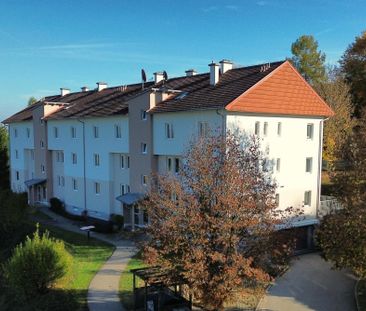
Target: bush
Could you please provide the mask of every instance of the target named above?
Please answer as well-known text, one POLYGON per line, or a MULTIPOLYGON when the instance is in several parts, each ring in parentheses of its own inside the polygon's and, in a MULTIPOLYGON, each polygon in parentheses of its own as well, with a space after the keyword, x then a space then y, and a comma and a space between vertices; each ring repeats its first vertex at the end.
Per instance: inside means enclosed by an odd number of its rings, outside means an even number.
POLYGON ((110 219, 112 223, 115 230, 116 231, 120 230, 123 226, 124 222, 124 217, 121 215, 115 214, 111 214, 111 215, 110 219))
POLYGON ((61 215, 64 215, 66 211, 65 212, 65 207, 63 202, 59 199, 55 197, 54 197, 49 200, 50 204, 50 209, 54 212, 61 215))
POLYGON ((16 247, 12 256, 4 267, 4 275, 9 287, 19 293, 21 297, 27 299, 42 295, 55 285, 56 281, 65 276, 69 269, 72 261, 72 257, 66 250, 63 242, 49 237, 49 233, 47 231, 40 236, 38 228, 33 235, 33 238, 27 237, 25 242, 20 244, 16 247))
POLYGON ((87 221, 88 225, 92 225, 95 226, 95 230, 94 228, 93 231, 101 233, 112 233, 113 231, 113 225, 112 221, 107 221, 95 218, 89 217, 87 221))

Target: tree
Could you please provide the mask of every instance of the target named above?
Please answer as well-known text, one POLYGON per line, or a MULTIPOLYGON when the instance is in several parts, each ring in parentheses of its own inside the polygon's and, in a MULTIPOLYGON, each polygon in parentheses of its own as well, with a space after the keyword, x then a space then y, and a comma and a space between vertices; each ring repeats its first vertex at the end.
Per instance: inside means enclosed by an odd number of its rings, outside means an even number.
POLYGON ((345 75, 346 81, 350 84, 351 90, 353 96, 354 102, 355 115, 359 117, 363 108, 366 107, 366 42, 366 30, 360 36, 355 38, 355 41, 351 44, 349 46, 340 60, 341 68, 345 75))
POLYGON ((33 96, 29 98, 28 103, 27 105, 30 106, 34 104, 38 101, 35 97, 33 97, 33 96))
POLYGON ((275 194, 276 186, 271 179, 257 141, 253 138, 236 135, 230 133, 224 138, 213 134, 192 143, 185 154, 179 176, 165 175, 158 175, 146 202, 146 207, 151 221, 148 231, 151 237, 144 247, 144 255, 150 264, 158 265, 171 272, 168 279, 178 275, 184 277, 195 296, 208 310, 221 310, 226 301, 232 297, 235 290, 251 282, 270 281, 270 276, 260 264, 274 252, 272 241, 275 225, 281 222, 281 213, 276 209, 275 194))
POLYGON ((309 83, 313 85, 326 80, 325 54, 318 50, 318 43, 313 36, 309 35, 303 35, 298 38, 291 46, 291 51, 293 55, 291 59, 292 62, 297 69, 309 83))
POLYGON ((334 116, 330 117, 324 124, 324 139, 323 158, 331 164, 341 159, 339 157, 343 148, 344 144, 346 144, 356 122, 352 119, 353 105, 349 87, 345 82, 343 77, 340 73, 338 69, 335 68, 330 71, 329 78, 325 81, 320 82, 314 85, 317 92, 324 100, 327 104, 328 103, 335 113, 334 116))
POLYGON ((331 179, 335 186, 336 190, 334 194, 343 205, 343 209, 324 218, 321 223, 317 233, 319 243, 323 251, 325 258, 333 263, 336 268, 347 268, 352 269, 355 274, 362 278, 366 278, 366 249, 365 245, 366 237, 366 151, 366 122, 363 118, 354 129, 346 144, 343 145, 342 155, 340 157, 345 160, 346 166, 342 169, 333 169, 330 174, 331 179))
POLYGON ((8 132, 5 126, 0 126, 0 190, 3 190, 10 189, 10 178, 9 167, 8 146, 8 132))

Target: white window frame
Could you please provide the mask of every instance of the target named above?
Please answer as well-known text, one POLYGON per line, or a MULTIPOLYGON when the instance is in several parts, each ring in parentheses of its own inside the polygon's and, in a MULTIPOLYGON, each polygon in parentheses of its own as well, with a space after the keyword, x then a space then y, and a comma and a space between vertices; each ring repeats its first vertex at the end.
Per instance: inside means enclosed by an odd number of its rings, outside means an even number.
POLYGON ((72 164, 76 165, 77 163, 77 154, 76 153, 72 153, 71 156, 72 160, 72 164))
POLYGON ((130 156, 127 156, 127 169, 131 168, 130 167, 130 156))
POLYGON ((96 195, 100 195, 101 191, 101 186, 99 182, 94 182, 94 191, 96 195))
POLYGON ((58 127, 53 127, 54 137, 55 138, 59 138, 58 127))
POLYGON ((72 187, 74 191, 78 191, 78 185, 77 180, 78 179, 72 178, 72 187))
POLYGON ((125 185, 124 184, 120 184, 120 195, 124 195, 125 193, 125 185))
POLYGON ((30 138, 30 128, 27 128, 26 130, 27 134, 27 138, 30 138))
POLYGON ((264 122, 263 127, 263 135, 266 136, 268 135, 268 122, 264 122))
POLYGON ((181 163, 179 158, 174 158, 174 171, 177 175, 179 173, 180 167, 180 163, 181 163))
POLYGON ((121 169, 125 169, 125 156, 121 154, 119 158, 120 163, 120 167, 121 169))
POLYGON ((280 201, 280 195, 281 194, 277 193, 275 195, 275 203, 278 208, 280 201))
POLYGON ((254 134, 258 136, 260 135, 260 122, 258 121, 255 122, 254 134))
POLYGON ((118 139, 122 138, 122 133, 121 126, 117 124, 115 124, 115 138, 119 138, 118 139))
POLYGON ((305 172, 308 173, 312 173, 313 165, 313 158, 311 157, 307 157, 306 159, 305 168, 305 172))
POLYGON ((100 164, 100 155, 96 153, 93 155, 94 161, 94 166, 98 166, 99 168, 100 164))
POLYGON ((312 194, 310 190, 306 191, 304 193, 304 206, 311 206, 311 196, 312 194))
POLYGON ((93 137, 95 138, 99 138, 99 130, 98 126, 93 126, 93 137))
POLYGON ((168 157, 167 160, 167 171, 170 172, 172 171, 173 166, 173 162, 171 157, 168 157))
POLYGON ((165 123, 165 137, 168 139, 173 139, 174 137, 174 135, 173 124, 169 123, 165 123))
POLYGON ((76 138, 76 129, 73 125, 71 128, 71 138, 76 138))
POLYGON ((277 135, 280 136, 282 135, 282 122, 278 122, 277 125, 277 135))
POLYGON ((208 133, 208 122, 204 121, 200 121, 199 123, 198 121, 198 134, 200 138, 202 138, 207 137, 208 133))
POLYGON ((307 126, 307 130, 306 135, 307 133, 307 138, 308 140, 312 140, 314 136, 314 123, 308 123, 307 126))
POLYGON ((282 159, 278 158, 276 160, 276 172, 280 172, 281 168, 281 160, 282 159))

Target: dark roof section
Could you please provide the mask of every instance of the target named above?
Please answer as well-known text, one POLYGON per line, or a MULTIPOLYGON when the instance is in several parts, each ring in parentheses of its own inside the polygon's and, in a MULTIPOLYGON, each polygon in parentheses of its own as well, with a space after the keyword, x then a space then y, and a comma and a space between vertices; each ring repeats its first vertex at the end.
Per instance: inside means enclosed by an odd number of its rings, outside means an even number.
POLYGON ((210 80, 209 73, 181 78, 171 79, 165 82, 164 86, 169 89, 175 89, 188 93, 179 100, 179 93, 175 96, 160 103, 150 110, 151 113, 170 112, 196 110, 219 109, 224 107, 251 87, 253 86, 278 67, 285 61, 275 62, 270 64, 270 68, 264 71, 261 70, 263 64, 252 66, 233 69, 220 76, 219 82, 214 86, 210 85, 210 80))

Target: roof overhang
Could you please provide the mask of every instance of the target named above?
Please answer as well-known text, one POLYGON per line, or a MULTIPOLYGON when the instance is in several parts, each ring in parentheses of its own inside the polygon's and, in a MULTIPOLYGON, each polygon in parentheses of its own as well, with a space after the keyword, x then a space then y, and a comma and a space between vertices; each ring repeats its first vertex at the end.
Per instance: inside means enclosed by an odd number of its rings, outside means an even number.
POLYGON ((41 178, 34 178, 36 179, 31 179, 24 182, 27 187, 29 187, 40 184, 45 183, 47 179, 41 178))
POLYGON ((142 200, 146 197, 146 195, 142 193, 129 193, 116 197, 116 200, 120 201, 120 202, 125 204, 128 205, 136 204, 138 202, 142 200))

